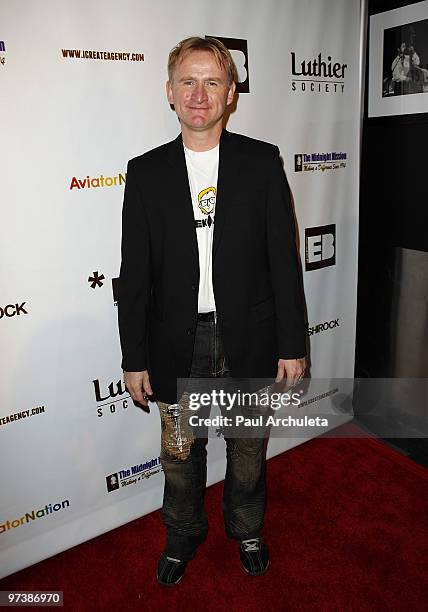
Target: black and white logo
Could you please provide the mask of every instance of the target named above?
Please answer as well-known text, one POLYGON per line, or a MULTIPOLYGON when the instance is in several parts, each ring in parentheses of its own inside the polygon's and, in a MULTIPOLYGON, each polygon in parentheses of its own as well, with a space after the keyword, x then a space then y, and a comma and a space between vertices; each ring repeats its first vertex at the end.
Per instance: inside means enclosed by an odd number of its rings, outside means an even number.
POLYGON ((309 271, 335 265, 336 261, 336 227, 334 223, 329 225, 320 226, 305 229, 305 270, 309 271))
POLYGON ((110 492, 115 490, 119 488, 119 481, 117 472, 112 474, 106 477, 107 491, 110 492))
POLYGON ((236 91, 238 93, 249 93, 249 78, 248 55, 248 48, 246 39, 229 38, 217 36, 207 35, 206 37, 214 38, 222 42, 230 52, 235 63, 238 72, 239 80, 237 84, 236 91))
POLYGON ((106 476, 107 491, 110 492, 121 488, 139 483, 143 484, 145 480, 162 471, 160 457, 152 457, 152 458, 131 466, 119 470, 115 473, 106 476))
POLYGON ((25 300, 24 302, 12 304, 9 304, 3 307, 0 307, 0 320, 4 317, 10 318, 12 317, 19 316, 23 314, 27 315, 28 313, 25 300))
POLYGON ((348 67, 348 64, 337 61, 330 55, 324 56, 321 52, 314 58, 309 59, 298 57, 295 51, 291 51, 291 73, 292 77, 291 86, 292 91, 326 93, 343 93, 345 86, 345 72, 348 67))
POLYGON ((306 329, 308 336, 311 336, 318 333, 334 329, 339 326, 339 318, 328 321, 323 323, 310 326, 306 323, 306 329))
POLYGON ((294 172, 305 172, 315 173, 319 172, 324 173, 325 171, 343 169, 347 167, 347 153, 342 151, 331 151, 327 152, 298 153, 294 155, 294 172))
POLYGON ((106 279, 105 278, 104 274, 98 272, 100 271, 94 271, 91 276, 89 276, 87 280, 91 288, 94 289, 97 287, 102 287, 104 283, 102 282, 106 279))
POLYGON ((92 381, 97 406, 97 416, 101 417, 109 413, 111 414, 128 409, 128 401, 130 397, 124 382, 122 378, 115 382, 111 382, 107 385, 103 385, 98 378, 92 381))

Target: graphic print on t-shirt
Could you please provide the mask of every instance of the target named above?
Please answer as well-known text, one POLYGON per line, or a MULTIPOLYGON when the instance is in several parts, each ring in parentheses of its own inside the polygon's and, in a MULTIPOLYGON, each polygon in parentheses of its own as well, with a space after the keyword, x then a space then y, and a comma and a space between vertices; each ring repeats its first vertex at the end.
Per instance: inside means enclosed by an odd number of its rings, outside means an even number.
POLYGON ((202 190, 198 195, 198 205, 200 209, 204 214, 208 215, 213 212, 215 208, 216 196, 216 187, 211 186, 202 190))
POLYGON ((199 261, 198 313, 209 312, 216 310, 212 278, 212 253, 217 190, 217 185, 219 158, 219 145, 207 151, 193 151, 184 146, 185 155, 194 219, 198 247, 199 261))

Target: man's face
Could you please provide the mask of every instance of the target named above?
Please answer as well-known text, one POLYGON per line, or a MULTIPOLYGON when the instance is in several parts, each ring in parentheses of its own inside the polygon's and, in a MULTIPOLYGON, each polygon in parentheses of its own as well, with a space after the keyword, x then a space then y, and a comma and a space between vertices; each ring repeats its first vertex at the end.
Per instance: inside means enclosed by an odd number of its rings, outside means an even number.
POLYGON ((177 114, 183 126, 192 131, 202 132, 208 130, 221 121, 227 105, 232 102, 235 89, 235 83, 229 83, 226 69, 218 64, 212 52, 194 50, 185 54, 183 58, 175 67, 172 80, 167 82, 167 95, 169 103, 174 105, 177 114))

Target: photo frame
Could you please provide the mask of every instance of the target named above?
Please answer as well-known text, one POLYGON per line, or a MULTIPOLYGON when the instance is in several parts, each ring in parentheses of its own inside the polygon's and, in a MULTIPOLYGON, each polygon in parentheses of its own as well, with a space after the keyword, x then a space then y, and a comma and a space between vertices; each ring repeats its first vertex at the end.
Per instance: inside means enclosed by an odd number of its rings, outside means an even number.
POLYGON ((428 113, 428 0, 371 16, 370 21, 369 50, 368 117, 374 117, 420 113, 428 113))

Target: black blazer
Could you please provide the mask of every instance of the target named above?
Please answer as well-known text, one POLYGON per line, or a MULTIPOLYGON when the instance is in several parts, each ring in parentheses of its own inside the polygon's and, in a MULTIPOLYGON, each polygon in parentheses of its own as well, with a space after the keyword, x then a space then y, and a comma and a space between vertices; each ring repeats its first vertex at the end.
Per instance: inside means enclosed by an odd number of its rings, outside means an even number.
MULTIPOLYGON (((223 342, 225 355, 232 377, 276 377, 278 358, 300 358, 306 355, 303 296, 300 280, 294 221, 290 203, 290 193, 277 146, 223 130, 220 141, 219 166, 213 244, 213 286, 219 327, 223 342)), ((121 367, 126 371, 148 371, 156 399, 169 403, 177 402, 176 379, 189 377, 197 322, 199 271, 197 238, 181 133, 176 139, 129 161, 123 206, 122 249, 118 305, 119 327, 123 358, 121 367)))

